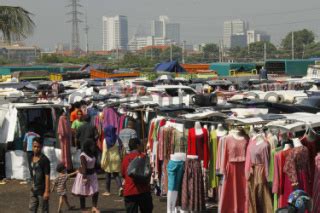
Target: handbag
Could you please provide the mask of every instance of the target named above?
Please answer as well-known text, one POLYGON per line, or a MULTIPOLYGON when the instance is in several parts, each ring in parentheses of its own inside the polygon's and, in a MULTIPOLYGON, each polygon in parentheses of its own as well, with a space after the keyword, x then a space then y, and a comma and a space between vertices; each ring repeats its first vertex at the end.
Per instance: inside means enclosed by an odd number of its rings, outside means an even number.
POLYGON ((150 181, 151 173, 152 175, 150 161, 148 156, 137 156, 130 162, 128 168, 127 167, 127 172, 128 176, 132 178, 134 182, 139 183, 147 183, 150 181))

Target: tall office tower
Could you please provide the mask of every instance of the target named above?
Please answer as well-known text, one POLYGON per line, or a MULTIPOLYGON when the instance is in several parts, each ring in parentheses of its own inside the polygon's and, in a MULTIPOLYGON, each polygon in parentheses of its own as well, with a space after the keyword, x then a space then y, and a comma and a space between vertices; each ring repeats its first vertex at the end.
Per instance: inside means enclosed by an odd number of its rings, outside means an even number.
POLYGON ((103 16, 103 50, 105 51, 118 50, 127 50, 128 48, 128 21, 126 16, 116 15, 118 16, 110 17, 103 16))
POLYGON ((225 21, 224 24, 224 29, 223 42, 225 47, 227 48, 231 48, 237 46, 242 46, 240 47, 246 46, 246 32, 248 28, 248 24, 245 22, 239 19, 235 19, 237 20, 225 21))

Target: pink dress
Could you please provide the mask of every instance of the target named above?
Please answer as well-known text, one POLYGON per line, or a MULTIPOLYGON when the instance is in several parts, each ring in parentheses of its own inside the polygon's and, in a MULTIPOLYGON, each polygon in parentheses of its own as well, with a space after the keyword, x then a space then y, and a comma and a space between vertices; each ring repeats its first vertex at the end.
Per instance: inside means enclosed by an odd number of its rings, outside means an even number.
MULTIPOLYGON (((90 196, 96 193, 99 189, 98 185, 98 181, 97 176, 95 172, 92 174, 87 174, 86 176, 87 182, 84 181, 84 174, 82 174, 79 172, 76 177, 72 188, 72 194, 79 196, 90 196)), ((96 161, 95 157, 90 157, 84 153, 82 152, 80 156, 84 156, 86 160, 87 167, 86 169, 87 171, 92 170, 95 168, 95 161, 96 161)))
POLYGON ((313 193, 313 208, 312 212, 315 213, 316 213, 320 212, 320 154, 316 154, 318 155, 315 158, 315 174, 314 178, 313 193))
POLYGON ((308 148, 304 146, 300 146, 300 147, 293 148, 291 152, 288 154, 284 167, 284 171, 287 175, 289 179, 291 184, 296 183, 298 183, 298 188, 303 190, 309 194, 310 194, 310 186, 311 182, 310 175, 310 168, 309 153, 308 148))
POLYGON ((72 164, 70 147, 72 138, 71 125, 66 116, 64 115, 63 115, 59 117, 58 129, 57 133, 59 134, 61 141, 60 139, 61 156, 61 160, 64 164, 67 169, 67 170, 71 170, 73 168, 72 164))
POLYGON ((233 212, 241 213, 245 213, 246 201, 246 188, 245 167, 246 151, 248 143, 246 139, 238 140, 230 135, 225 138, 224 151, 221 170, 224 176, 224 180, 222 188, 220 204, 220 212, 225 213, 235 213, 233 212))

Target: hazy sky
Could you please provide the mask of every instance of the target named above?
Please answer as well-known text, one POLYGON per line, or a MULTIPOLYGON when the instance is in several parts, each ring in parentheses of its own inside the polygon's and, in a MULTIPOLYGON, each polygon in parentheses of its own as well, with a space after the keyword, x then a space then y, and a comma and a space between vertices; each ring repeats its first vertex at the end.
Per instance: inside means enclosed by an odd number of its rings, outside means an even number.
MULTIPOLYGON (((80 10, 88 15, 88 23, 90 28, 89 35, 90 49, 102 49, 102 15, 110 16, 119 14, 128 16, 129 28, 129 39, 139 28, 150 27, 151 20, 157 19, 159 15, 167 15, 172 22, 176 22, 181 24, 181 40, 185 40, 189 43, 195 44, 205 42, 217 42, 222 39, 223 29, 223 21, 236 18, 240 18, 249 22, 251 29, 264 30, 270 34, 274 43, 279 44, 280 41, 288 31, 306 28, 314 31, 316 35, 316 39, 320 40, 320 0, 263 0, 224 0, 220 1, 216 0, 112 0, 79 0, 84 7, 80 10)), ((36 24, 36 28, 34 33, 26 42, 31 45, 35 44, 43 48, 53 48, 55 44, 59 42, 70 43, 71 37, 71 23, 66 23, 70 18, 65 14, 71 9, 65 7, 71 0, 1 0, 1 4, 21 6, 28 10, 34 14, 33 18, 36 24)), ((83 32, 84 25, 80 26, 81 43, 84 47, 84 36, 83 32)))

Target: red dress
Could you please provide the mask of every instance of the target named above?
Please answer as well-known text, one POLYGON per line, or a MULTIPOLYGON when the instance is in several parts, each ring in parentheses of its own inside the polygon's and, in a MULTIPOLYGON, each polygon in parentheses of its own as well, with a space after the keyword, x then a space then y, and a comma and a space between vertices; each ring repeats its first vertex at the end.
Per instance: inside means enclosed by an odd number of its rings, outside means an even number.
POLYGON ((309 152, 308 150, 305 146, 301 146, 299 147, 293 148, 291 152, 288 154, 284 167, 284 171, 287 175, 289 179, 291 184, 298 183, 298 188, 310 194, 310 183, 311 185, 310 172, 309 152))
POLYGON ((222 188, 221 197, 219 208, 221 213, 231 213, 235 212, 240 213, 244 213, 246 205, 246 187, 245 168, 246 152, 248 141, 244 139, 240 140, 235 139, 233 136, 229 135, 225 139, 224 149, 222 162, 222 166, 221 170, 224 176, 224 180, 222 188))
POLYGON ((189 128, 188 139, 188 147, 187 154, 190 155, 195 155, 199 156, 199 160, 203 160, 204 166, 204 168, 208 169, 209 157, 208 135, 208 132, 206 128, 202 128, 203 134, 203 138, 202 142, 198 140, 197 139, 195 131, 195 128, 191 128, 190 130, 189 128))

